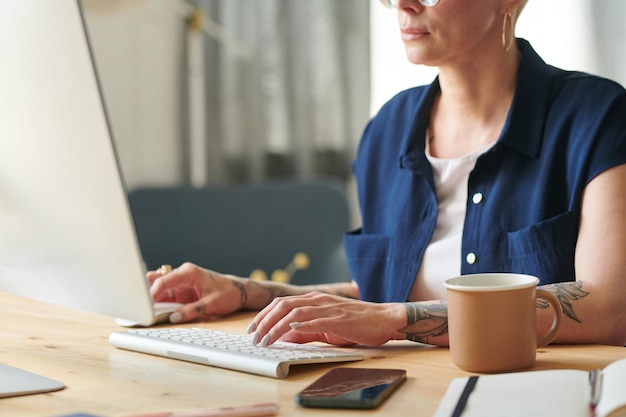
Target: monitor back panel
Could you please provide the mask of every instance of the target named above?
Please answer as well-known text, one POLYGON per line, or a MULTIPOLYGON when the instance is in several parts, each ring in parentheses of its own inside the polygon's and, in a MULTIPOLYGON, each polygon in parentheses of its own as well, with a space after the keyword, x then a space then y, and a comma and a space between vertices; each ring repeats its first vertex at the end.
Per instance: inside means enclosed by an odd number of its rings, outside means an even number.
POLYGON ((143 322, 152 320, 152 304, 144 277, 145 273, 111 136, 79 4, 73 0, 30 0, 10 1, 0 0, 0 49, 2 56, 0 73, 0 290, 80 309, 143 322))

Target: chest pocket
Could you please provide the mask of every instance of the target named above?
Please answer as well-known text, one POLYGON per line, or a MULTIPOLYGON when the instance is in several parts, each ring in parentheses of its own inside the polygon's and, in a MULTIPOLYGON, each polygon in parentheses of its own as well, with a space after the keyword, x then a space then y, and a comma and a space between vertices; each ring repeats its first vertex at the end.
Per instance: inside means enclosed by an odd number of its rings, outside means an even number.
POLYGON ((507 234, 508 262, 508 269, 512 272, 530 274, 539 278, 541 284, 546 284, 571 280, 575 280, 574 256, 579 227, 579 210, 572 210, 549 219, 527 228, 521 229, 507 234))
POLYGON ((385 235, 362 235, 359 230, 344 235, 344 245, 348 263, 352 277, 359 285, 360 298, 366 301, 388 301, 388 291, 386 287, 391 283, 386 282, 391 266, 390 256, 391 244, 391 238, 385 235))

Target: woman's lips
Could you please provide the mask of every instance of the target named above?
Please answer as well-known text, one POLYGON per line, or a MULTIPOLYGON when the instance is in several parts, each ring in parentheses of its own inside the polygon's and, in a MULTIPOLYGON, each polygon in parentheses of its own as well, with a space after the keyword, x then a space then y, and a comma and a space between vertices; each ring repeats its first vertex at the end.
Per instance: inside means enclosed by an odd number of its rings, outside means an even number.
POLYGON ((410 41, 422 39, 430 34, 431 33, 424 29, 414 28, 402 28, 401 31, 401 36, 403 41, 410 41))

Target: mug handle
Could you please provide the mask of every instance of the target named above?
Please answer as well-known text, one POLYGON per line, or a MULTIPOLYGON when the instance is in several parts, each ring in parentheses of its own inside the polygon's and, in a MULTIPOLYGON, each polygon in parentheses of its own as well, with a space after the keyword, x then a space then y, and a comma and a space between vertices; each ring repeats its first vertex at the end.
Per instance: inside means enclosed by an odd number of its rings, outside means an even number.
POLYGON ((546 290, 540 289, 536 289, 536 298, 546 299, 552 307, 554 314, 553 321, 551 327, 545 335, 537 339, 537 348, 543 347, 547 345, 553 341, 556 337, 558 333, 561 324, 562 318, 562 307, 560 303, 554 295, 550 292, 546 290))

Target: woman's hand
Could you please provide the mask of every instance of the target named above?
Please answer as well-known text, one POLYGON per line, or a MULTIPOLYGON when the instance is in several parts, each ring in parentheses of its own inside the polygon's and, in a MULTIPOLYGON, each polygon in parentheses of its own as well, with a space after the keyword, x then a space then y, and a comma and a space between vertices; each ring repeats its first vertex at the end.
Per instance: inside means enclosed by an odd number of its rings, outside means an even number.
POLYGON ((406 336, 397 331, 406 325, 406 310, 401 303, 371 303, 319 292, 313 292, 305 295, 277 298, 258 314, 250 325, 248 331, 254 332, 253 343, 267 346, 278 340, 300 343, 318 341, 338 345, 357 344, 377 346, 393 339, 402 339, 406 336))
POLYGON ((191 263, 185 263, 179 267, 164 274, 158 271, 151 271, 146 274, 151 286, 151 293, 155 302, 175 302, 185 304, 169 317, 171 322, 187 322, 195 320, 207 320, 232 313, 246 307, 248 292, 244 285, 247 280, 230 275, 226 275, 205 269, 191 263))

